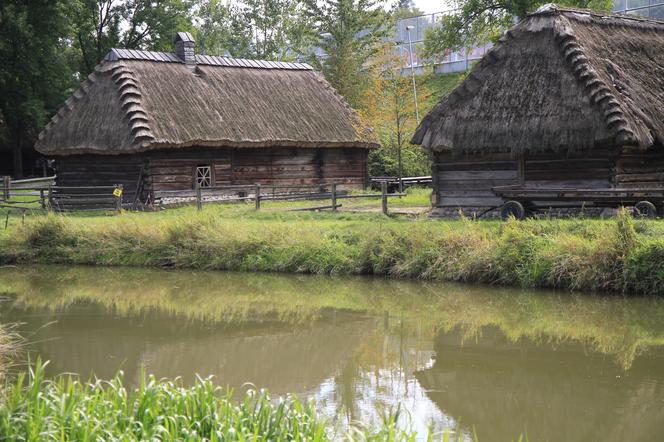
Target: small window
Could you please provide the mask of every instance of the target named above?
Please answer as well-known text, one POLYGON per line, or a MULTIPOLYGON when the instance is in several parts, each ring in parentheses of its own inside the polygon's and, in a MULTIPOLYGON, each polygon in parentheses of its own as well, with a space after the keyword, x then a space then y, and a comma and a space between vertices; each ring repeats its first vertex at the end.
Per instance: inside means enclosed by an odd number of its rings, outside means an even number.
POLYGON ((197 185, 201 188, 208 188, 212 187, 212 172, 210 166, 200 166, 196 168, 195 181, 197 185))

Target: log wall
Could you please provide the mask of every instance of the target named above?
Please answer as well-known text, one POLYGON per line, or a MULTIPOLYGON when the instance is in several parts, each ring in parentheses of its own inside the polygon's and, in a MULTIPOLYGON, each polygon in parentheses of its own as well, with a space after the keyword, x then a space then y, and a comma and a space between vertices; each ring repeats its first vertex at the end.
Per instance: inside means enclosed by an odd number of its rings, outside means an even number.
POLYGON ((605 188, 611 187, 612 182, 614 154, 607 150, 594 149, 590 151, 565 154, 561 153, 547 153, 527 154, 524 159, 524 185, 529 188, 561 188, 582 189, 605 188))
POLYGON ((660 188, 664 187, 664 153, 661 149, 653 148, 645 152, 639 151, 627 150, 621 153, 616 160, 614 181, 617 187, 630 188, 660 188))
POLYGON ((140 172, 143 168, 143 158, 139 156, 130 156, 126 155, 118 156, 74 155, 60 157, 56 159, 57 186, 70 187, 105 186, 120 185, 124 186, 124 198, 131 202, 140 186, 139 180, 143 180, 145 175, 140 172))
POLYGON ((194 188, 194 176, 197 166, 212 166, 212 179, 216 186, 231 184, 231 150, 196 150, 188 150, 147 152, 146 157, 148 184, 148 188, 153 192, 177 190, 190 190, 194 188))
POLYGON ((284 148, 232 149, 206 149, 191 148, 185 149, 156 151, 135 155, 102 156, 92 155, 76 155, 59 157, 57 161, 57 185, 62 186, 103 186, 122 184, 125 189, 125 198, 132 201, 138 188, 141 202, 152 201, 165 191, 190 190, 194 189, 194 178, 196 167, 211 166, 214 186, 235 185, 286 185, 317 184, 334 182, 344 184, 340 187, 364 188, 368 183, 367 166, 368 151, 364 149, 306 149, 284 148))
POLYGON ((518 184, 518 163, 508 154, 454 155, 449 152, 438 152, 433 155, 432 173, 434 188, 434 206, 441 207, 489 207, 502 204, 502 200, 491 191, 492 187, 518 184))

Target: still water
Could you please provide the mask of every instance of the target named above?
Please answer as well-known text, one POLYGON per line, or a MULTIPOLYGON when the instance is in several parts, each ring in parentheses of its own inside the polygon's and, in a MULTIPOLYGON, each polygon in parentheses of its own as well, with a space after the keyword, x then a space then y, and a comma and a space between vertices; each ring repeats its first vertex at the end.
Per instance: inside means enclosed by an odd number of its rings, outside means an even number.
POLYGON ((109 379, 122 369, 127 383, 137 384, 142 368, 158 377, 179 378, 190 384, 197 376, 211 376, 240 395, 251 385, 269 390, 274 396, 292 393, 314 400, 319 411, 342 426, 351 421, 378 422, 386 411, 401 405, 403 425, 422 431, 448 429, 470 435, 474 430, 481 441, 512 441, 526 433, 529 441, 664 441, 664 301, 658 299, 586 296, 485 287, 364 278, 296 276, 263 274, 66 267, 0 268, 0 322, 21 322, 20 331, 29 341, 29 352, 50 361, 50 375, 66 372, 109 379))

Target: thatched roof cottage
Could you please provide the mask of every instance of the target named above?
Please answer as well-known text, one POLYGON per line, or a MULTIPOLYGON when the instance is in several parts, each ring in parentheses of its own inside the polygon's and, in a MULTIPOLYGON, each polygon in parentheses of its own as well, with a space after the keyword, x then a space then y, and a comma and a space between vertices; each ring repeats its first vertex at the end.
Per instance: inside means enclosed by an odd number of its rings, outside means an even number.
POLYGON ((351 187, 363 187, 367 180, 367 152, 378 145, 369 129, 361 124, 356 114, 335 90, 307 64, 239 59, 196 54, 191 34, 180 32, 175 39, 175 53, 113 49, 44 129, 35 148, 41 153, 55 158, 58 184, 62 186, 123 185, 129 198, 134 194, 149 202, 159 197, 159 191, 192 189, 197 181, 203 188, 230 184, 315 184, 336 182, 351 187))
MULTIPOLYGON (((434 194, 434 214, 448 215, 461 208, 470 213, 476 213, 503 203, 494 188, 509 185, 526 189, 560 188, 564 189, 647 188, 664 188, 664 22, 630 16, 611 15, 546 5, 511 28, 474 68, 465 80, 424 118, 412 139, 429 151, 433 160, 434 194)), ((600 205, 598 201, 578 201, 574 204, 600 205)))

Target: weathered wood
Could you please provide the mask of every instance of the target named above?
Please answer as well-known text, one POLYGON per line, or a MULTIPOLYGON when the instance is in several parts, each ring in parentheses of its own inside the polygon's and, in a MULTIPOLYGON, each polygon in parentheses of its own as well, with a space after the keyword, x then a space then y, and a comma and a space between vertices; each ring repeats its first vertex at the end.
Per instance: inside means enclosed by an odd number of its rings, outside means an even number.
POLYGON ((498 206, 502 204, 502 199, 498 197, 448 197, 440 196, 437 206, 442 207, 485 207, 498 206))
POLYGON ((337 193, 336 184, 332 184, 331 187, 331 201, 334 212, 335 211, 337 210, 337 193))
POLYGON ((466 171, 444 171, 439 173, 439 178, 442 180, 466 180, 489 179, 510 179, 517 180, 517 170, 504 170, 482 171, 468 170, 466 171))
POLYGON ((3 179, 3 198, 5 201, 10 199, 10 177, 8 176, 4 176, 3 179))
POLYGON ((195 185, 196 203, 197 209, 198 211, 202 211, 202 197, 201 188, 200 186, 197 182, 195 185))

